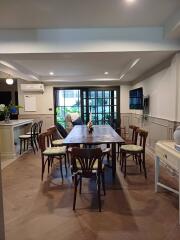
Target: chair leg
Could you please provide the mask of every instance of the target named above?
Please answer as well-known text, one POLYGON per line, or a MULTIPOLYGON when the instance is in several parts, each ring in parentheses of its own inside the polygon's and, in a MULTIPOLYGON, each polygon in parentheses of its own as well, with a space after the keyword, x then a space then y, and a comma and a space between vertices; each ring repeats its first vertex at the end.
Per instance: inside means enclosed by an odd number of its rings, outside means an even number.
POLYGON ((98 193, 98 200, 99 208, 99 212, 101 212, 101 188, 100 190, 101 182, 100 173, 98 173, 97 179, 98 177, 97 181, 98 193))
POLYGON ((82 191, 82 176, 80 176, 80 181, 79 179, 80 182, 80 186, 79 191, 80 195, 82 191))
POLYGON ((29 140, 28 138, 27 141, 26 148, 28 151, 29 140))
POLYGON ((104 171, 103 171, 101 175, 102 179, 102 186, 104 194, 104 197, 106 195, 105 184, 104 171))
POLYGON ((38 136, 35 136, 34 139, 35 146, 38 152, 38 150, 37 137, 38 136))
POLYGON ((144 171, 145 178, 147 178, 147 175, 145 161, 145 153, 143 153, 143 158, 142 163, 144 171))
POLYGON ((67 173, 67 167, 66 154, 64 156, 65 166, 66 176, 66 178, 68 174, 67 173))
POLYGON ((25 139, 23 140, 24 152, 26 149, 26 140, 25 139))
POLYGON ((67 159, 68 165, 70 168, 70 163, 69 152, 67 151, 66 155, 67 153, 67 159))
POLYGON ((125 152, 123 155, 124 169, 124 179, 126 176, 126 167, 127 163, 126 154, 125 152))
POLYGON ((59 159, 60 169, 62 180, 62 184, 64 180, 63 175, 62 163, 62 159, 61 158, 59 159))
POLYGON ((34 153, 35 155, 35 150, 34 146, 33 139, 31 139, 31 145, 34 153))
POLYGON ((118 142, 118 151, 117 160, 119 160, 120 154, 120 144, 118 142))
POLYGON ((139 165, 140 169, 140 174, 142 170, 141 167, 142 160, 141 159, 141 154, 137 155, 139 156, 136 156, 136 162, 138 160, 139 165))
POLYGON ((20 139, 20 156, 22 152, 22 139, 20 139))
POLYGON ((42 158, 42 164, 41 177, 41 181, 43 181, 44 171, 45 167, 44 160, 44 155, 42 158))
POLYGON ((51 160, 49 156, 48 159, 48 175, 49 173, 50 166, 51 164, 51 160))
POLYGON ((75 210, 76 201, 77 189, 78 182, 77 179, 77 175, 75 175, 74 178, 74 195, 73 206, 73 210, 75 210))

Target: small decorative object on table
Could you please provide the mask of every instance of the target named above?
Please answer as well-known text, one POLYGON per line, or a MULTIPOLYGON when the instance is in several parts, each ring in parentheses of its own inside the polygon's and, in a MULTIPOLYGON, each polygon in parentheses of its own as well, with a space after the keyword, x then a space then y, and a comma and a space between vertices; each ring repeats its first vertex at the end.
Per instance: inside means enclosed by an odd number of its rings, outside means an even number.
POLYGON ((93 131, 93 125, 92 121, 89 121, 87 125, 89 133, 92 133, 93 131))
POLYGON ((175 145, 175 149, 180 152, 180 126, 178 126, 175 131, 174 134, 175 145))
POLYGON ((90 111, 90 114, 89 121, 87 125, 89 133, 92 133, 93 132, 93 128, 92 117, 92 113, 90 111))

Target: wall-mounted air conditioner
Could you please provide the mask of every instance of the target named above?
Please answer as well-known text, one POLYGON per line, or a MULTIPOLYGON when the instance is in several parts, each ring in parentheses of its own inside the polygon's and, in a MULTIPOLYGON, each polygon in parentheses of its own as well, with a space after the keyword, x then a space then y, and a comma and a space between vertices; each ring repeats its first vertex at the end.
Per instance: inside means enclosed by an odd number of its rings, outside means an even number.
POLYGON ((26 92, 36 92, 39 93, 37 92, 42 93, 44 92, 44 84, 22 84, 20 85, 21 91, 26 92))

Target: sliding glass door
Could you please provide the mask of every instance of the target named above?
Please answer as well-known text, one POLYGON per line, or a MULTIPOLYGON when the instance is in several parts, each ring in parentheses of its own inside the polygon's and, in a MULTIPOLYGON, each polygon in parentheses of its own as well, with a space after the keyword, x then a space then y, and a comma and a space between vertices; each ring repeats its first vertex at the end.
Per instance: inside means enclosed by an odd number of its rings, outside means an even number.
POLYGON ((119 93, 119 87, 114 87, 110 88, 81 88, 77 89, 59 88, 54 88, 55 108, 55 122, 58 122, 65 126, 65 116, 67 113, 78 112, 81 116, 81 117, 85 125, 89 120, 89 113, 92 112, 92 118, 93 124, 99 125, 104 124, 109 124, 116 129, 119 125, 120 113, 119 98, 120 100, 119 93))

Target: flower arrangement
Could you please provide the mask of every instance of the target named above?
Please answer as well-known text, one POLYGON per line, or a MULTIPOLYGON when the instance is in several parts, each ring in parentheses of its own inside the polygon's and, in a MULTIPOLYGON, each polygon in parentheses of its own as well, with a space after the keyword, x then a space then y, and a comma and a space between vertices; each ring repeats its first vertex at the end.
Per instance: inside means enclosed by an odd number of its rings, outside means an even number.
POLYGON ((11 103, 10 104, 6 106, 5 104, 0 104, 0 116, 4 118, 6 120, 4 121, 9 121, 10 115, 11 114, 16 114, 18 113, 18 109, 23 107, 16 105, 15 105, 11 103))

